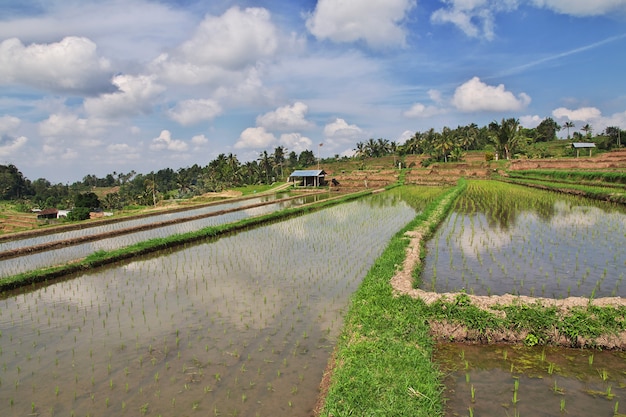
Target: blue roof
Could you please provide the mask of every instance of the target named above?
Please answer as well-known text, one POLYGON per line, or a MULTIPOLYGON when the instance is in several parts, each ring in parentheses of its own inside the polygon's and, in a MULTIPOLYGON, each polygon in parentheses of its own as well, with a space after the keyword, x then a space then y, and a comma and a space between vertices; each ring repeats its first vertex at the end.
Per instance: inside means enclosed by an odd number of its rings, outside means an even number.
POLYGON ((595 143, 590 143, 574 142, 573 144, 572 142, 572 147, 577 148, 594 148, 596 147, 595 143))
POLYGON ((289 176, 292 177, 316 177, 323 176, 326 174, 324 170, 296 170, 289 176))

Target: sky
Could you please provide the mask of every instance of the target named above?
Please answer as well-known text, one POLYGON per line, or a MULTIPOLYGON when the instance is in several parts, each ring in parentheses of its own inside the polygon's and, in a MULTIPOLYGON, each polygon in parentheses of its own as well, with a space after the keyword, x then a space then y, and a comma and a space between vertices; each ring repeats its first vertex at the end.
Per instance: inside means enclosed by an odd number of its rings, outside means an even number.
POLYGON ((144 172, 206 165, 220 153, 234 153, 242 163, 257 159, 262 151, 272 152, 278 145, 297 153, 310 149, 322 157, 353 154, 357 142, 381 138, 401 144, 416 132, 475 123, 480 127, 503 118, 517 118, 524 127, 533 128, 549 116, 562 125, 569 120, 577 126, 570 133, 589 123, 597 134, 609 126, 626 127, 626 0, 166 0, 0 0, 0 165, 14 164, 29 180, 44 178, 54 183, 72 183, 89 174, 103 177, 110 173, 144 172))

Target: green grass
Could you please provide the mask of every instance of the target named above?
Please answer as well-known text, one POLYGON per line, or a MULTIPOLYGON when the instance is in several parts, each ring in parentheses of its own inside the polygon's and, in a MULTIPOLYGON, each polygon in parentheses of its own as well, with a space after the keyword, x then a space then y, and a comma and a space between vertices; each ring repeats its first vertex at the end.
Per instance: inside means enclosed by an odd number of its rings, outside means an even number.
MULTIPOLYGON (((406 296, 394 297, 389 281, 403 261, 408 243, 405 233, 427 223, 432 217, 445 217, 446 213, 440 211, 442 205, 449 206, 463 187, 457 187, 445 192, 440 191, 440 196, 391 240, 384 253, 376 261, 353 297, 345 321, 345 325, 337 345, 335 359, 336 363, 322 416, 344 416, 348 415, 369 416, 436 416, 442 414, 442 386, 440 373, 436 365, 431 361, 433 342, 429 335, 429 327, 423 314, 425 307, 424 303, 406 296)), ((433 230, 437 225, 428 226, 433 230)))
POLYGON ((459 186, 441 195, 391 240, 385 251, 372 267, 352 299, 335 352, 335 366, 321 416, 439 416, 443 414, 442 377, 437 365, 431 361, 433 345, 428 322, 443 321, 464 326, 480 335, 488 342, 490 331, 513 331, 529 333, 524 342, 534 345, 555 342, 555 336, 564 335, 572 346, 593 347, 593 338, 626 330, 626 308, 587 306, 564 311, 538 303, 527 305, 517 303, 497 306, 490 310, 484 310, 473 304, 470 297, 464 293, 426 305, 423 301, 405 296, 394 297, 389 281, 404 261, 408 240, 404 235, 409 230, 422 229, 426 237, 431 236, 445 217, 459 195, 466 189, 465 181, 461 181, 459 186))

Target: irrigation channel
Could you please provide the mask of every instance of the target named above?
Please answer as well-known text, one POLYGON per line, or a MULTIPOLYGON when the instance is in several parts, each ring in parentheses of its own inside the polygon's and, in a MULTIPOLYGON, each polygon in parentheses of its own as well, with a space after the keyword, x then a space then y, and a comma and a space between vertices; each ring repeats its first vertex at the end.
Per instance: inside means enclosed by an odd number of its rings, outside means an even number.
POLYGON ((342 310, 372 264, 382 252, 392 235, 415 217, 416 211, 396 194, 388 191, 288 220, 94 270, 33 289, 19 290, 0 299, 0 408, 3 416, 46 415, 78 416, 165 415, 282 416, 309 416, 315 403, 322 374, 342 322, 342 310))
POLYGON ((112 250, 151 239, 198 230, 206 227, 234 222, 239 220, 317 201, 328 198, 328 193, 322 193, 290 197, 282 193, 231 202, 223 202, 198 208, 155 215, 53 234, 38 235, 22 239, 0 243, 0 278, 14 275, 31 270, 64 263, 79 259, 99 250, 112 250))
MULTIPOLYGON (((622 284, 626 263, 626 212, 622 206, 495 182, 469 182, 468 189, 458 200, 454 208, 427 245, 428 253, 425 259, 421 288, 441 292, 465 291, 476 295, 517 294, 548 298, 626 296, 626 290, 622 284)), ((446 415, 507 416, 616 416, 626 408, 626 356, 625 352, 572 349, 568 348, 498 345, 474 345, 445 343, 438 345, 434 359, 446 375, 446 415)))

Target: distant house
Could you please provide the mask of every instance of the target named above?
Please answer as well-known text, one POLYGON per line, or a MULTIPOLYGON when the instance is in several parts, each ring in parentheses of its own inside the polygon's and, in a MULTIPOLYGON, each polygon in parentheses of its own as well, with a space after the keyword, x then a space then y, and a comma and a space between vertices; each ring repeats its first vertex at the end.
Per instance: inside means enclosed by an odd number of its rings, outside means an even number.
POLYGON ((56 219, 58 215, 58 210, 55 208, 47 208, 49 209, 44 209, 37 212, 37 218, 38 220, 51 219, 56 219))
POLYGON ((577 157, 579 157, 580 148, 581 149, 589 149, 589 155, 591 158, 592 154, 592 149, 597 147, 594 143, 589 143, 575 142, 571 144, 572 148, 576 149, 577 157))
POLYGON ((294 186, 313 186, 311 187, 323 186, 326 184, 325 180, 326 172, 323 170, 295 170, 289 177, 288 181, 293 183, 294 186))

